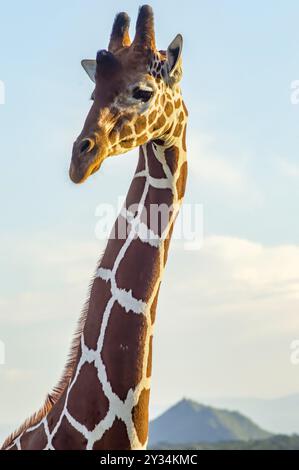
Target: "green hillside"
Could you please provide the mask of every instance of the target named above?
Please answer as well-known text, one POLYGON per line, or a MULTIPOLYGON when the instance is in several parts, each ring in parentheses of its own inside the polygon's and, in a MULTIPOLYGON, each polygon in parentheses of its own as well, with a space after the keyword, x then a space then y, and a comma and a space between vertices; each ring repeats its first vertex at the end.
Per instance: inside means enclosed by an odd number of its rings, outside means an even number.
POLYGON ((160 416, 150 423, 149 443, 152 447, 155 443, 166 442, 173 444, 196 442, 244 441, 265 439, 272 435, 261 428, 248 418, 238 412, 225 410, 199 404, 191 400, 183 399, 160 416))

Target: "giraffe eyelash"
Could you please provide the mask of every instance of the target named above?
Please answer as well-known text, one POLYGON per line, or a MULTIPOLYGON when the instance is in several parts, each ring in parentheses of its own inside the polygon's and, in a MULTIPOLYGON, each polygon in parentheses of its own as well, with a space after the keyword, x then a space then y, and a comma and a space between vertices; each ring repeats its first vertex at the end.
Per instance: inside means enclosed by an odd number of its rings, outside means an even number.
POLYGON ((152 89, 150 88, 142 88, 137 86, 137 87, 134 88, 132 94, 133 98, 140 101, 144 103, 147 103, 152 97, 154 93, 152 89))

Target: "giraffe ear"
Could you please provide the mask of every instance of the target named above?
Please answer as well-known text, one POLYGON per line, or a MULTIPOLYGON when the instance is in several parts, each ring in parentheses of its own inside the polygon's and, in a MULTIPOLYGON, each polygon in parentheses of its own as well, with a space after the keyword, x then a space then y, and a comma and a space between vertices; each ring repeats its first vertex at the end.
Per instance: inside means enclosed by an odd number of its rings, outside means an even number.
POLYGON ((91 80, 95 83, 96 65, 96 60, 89 59, 85 59, 81 61, 81 64, 84 69, 88 75, 91 80))
POLYGON ((179 69, 180 69, 181 56, 183 44, 183 39, 181 34, 178 34, 174 39, 169 46, 167 50, 167 58, 169 70, 169 76, 171 77, 180 79, 180 78, 181 73, 177 74, 178 70, 179 69), (179 75, 177 78, 175 75, 179 75))

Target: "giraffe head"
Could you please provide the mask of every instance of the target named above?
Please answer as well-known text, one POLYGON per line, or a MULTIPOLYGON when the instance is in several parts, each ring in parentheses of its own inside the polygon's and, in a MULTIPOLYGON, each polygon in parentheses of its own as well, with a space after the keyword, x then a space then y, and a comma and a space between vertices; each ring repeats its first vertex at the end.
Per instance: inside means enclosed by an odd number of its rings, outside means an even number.
POLYGON ((157 51, 155 43, 153 12, 150 6, 144 5, 139 10, 134 40, 131 42, 129 35, 129 27, 130 19, 126 13, 119 13, 115 19, 109 44, 108 50, 101 50, 97 53, 96 60, 83 60, 82 65, 91 79, 96 84, 92 97, 93 102, 82 131, 74 143, 70 171, 70 178, 75 183, 81 183, 100 168, 101 164, 107 157, 124 153, 153 139, 162 139, 170 136, 181 110, 182 101, 180 97, 180 89, 178 84, 182 76, 181 67, 182 35, 177 35, 166 51, 157 51))

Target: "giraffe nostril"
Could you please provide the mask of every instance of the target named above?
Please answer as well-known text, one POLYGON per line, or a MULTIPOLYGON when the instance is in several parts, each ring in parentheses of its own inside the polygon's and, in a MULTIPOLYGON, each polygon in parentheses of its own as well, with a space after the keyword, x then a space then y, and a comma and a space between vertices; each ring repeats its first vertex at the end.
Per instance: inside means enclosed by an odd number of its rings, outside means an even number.
POLYGON ((87 153, 91 151, 94 146, 94 142, 91 139, 87 138, 85 139, 83 139, 80 145, 80 153, 87 153))

